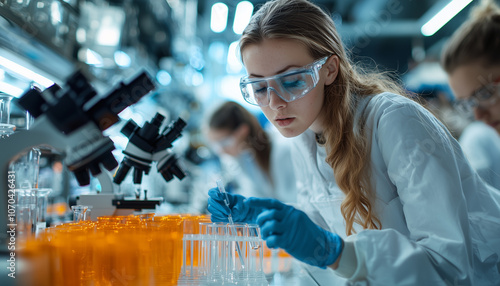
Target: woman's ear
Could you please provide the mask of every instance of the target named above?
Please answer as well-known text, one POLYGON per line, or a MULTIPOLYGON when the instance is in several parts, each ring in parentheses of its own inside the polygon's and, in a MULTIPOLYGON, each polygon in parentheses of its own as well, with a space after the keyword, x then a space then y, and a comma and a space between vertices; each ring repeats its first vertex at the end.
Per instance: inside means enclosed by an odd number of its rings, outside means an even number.
POLYGON ((325 81, 325 85, 329 85, 333 83, 337 77, 339 68, 339 57, 336 55, 331 55, 325 63, 324 67, 326 67, 327 71, 326 79, 325 81))

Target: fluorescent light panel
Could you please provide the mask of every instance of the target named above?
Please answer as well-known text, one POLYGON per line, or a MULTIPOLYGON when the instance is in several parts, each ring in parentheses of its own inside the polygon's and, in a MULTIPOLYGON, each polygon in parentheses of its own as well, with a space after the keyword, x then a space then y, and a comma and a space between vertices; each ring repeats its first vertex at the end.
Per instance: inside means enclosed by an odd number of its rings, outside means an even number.
POLYGON ((213 4, 212 8, 211 9, 211 22, 210 26, 212 31, 216 33, 218 33, 222 32, 226 29, 228 16, 228 8, 226 4, 218 2, 218 3, 213 4))
POLYGON ((431 36, 437 32, 440 29, 456 15, 468 5, 473 0, 453 0, 442 9, 433 17, 425 24, 421 28, 421 33, 425 36, 431 36))
POLYGON ((25 91, 20 88, 7 83, 0 81, 0 91, 8 94, 15 97, 20 97, 24 92, 25 91))
POLYGON ((242 34, 243 31, 248 24, 252 16, 254 7, 253 4, 248 1, 242 1, 237 4, 233 25, 233 29, 234 33, 238 34, 242 34))
POLYGON ((46 88, 54 84, 54 82, 47 78, 24 67, 16 63, 5 58, 0 56, 0 65, 13 72, 29 80, 32 80, 44 87, 46 88))
POLYGON ((241 62, 238 57, 238 43, 239 42, 235 41, 229 45, 227 57, 227 62, 226 71, 229 73, 235 74, 241 72, 243 66, 241 62))

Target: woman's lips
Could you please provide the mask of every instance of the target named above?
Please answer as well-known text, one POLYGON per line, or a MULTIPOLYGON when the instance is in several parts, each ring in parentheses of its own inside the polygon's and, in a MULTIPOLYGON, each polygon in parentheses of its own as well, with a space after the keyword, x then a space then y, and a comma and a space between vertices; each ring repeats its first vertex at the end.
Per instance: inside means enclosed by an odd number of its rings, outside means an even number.
POLYGON ((285 127, 291 124, 294 120, 294 118, 282 118, 280 119, 276 119, 277 124, 281 127, 285 127))

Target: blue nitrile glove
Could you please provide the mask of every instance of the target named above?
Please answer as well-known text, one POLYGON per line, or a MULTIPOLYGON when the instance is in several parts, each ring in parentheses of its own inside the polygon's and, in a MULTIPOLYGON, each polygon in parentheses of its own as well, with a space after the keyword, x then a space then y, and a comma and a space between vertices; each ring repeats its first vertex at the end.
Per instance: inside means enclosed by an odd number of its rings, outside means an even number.
POLYGON ((314 223, 304 212, 282 203, 274 199, 269 199, 249 198, 245 204, 251 208, 260 208, 265 210, 257 216, 256 223, 260 226, 262 238, 266 241, 267 246, 271 248, 281 248, 297 259, 308 264, 324 268, 334 263, 339 256, 343 248, 343 241, 337 234, 326 231, 314 223))
MULTIPOLYGON (((246 202, 247 198, 243 196, 235 194, 227 193, 229 199, 229 203, 231 208, 231 214, 234 222, 255 223, 256 218, 258 214, 263 210, 259 208, 250 208, 246 202)), ((229 208, 225 205, 224 200, 224 195, 220 193, 217 188, 211 188, 208 193, 209 197, 208 202, 208 210, 211 214, 211 220, 214 222, 228 222, 229 208)))

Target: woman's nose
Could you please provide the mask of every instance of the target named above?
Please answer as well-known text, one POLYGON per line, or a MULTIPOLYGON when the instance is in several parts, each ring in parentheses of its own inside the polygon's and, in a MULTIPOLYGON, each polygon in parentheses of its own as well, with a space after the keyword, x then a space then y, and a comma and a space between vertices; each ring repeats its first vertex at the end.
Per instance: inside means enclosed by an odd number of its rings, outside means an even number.
POLYGON ((268 87, 269 107, 274 110, 277 110, 282 108, 286 106, 287 102, 282 99, 279 95, 277 90, 276 89, 272 87, 268 87))
POLYGON ((479 106, 475 106, 477 107, 474 107, 474 115, 476 119, 481 121, 485 119, 485 118, 489 112, 488 108, 483 107, 479 106))

